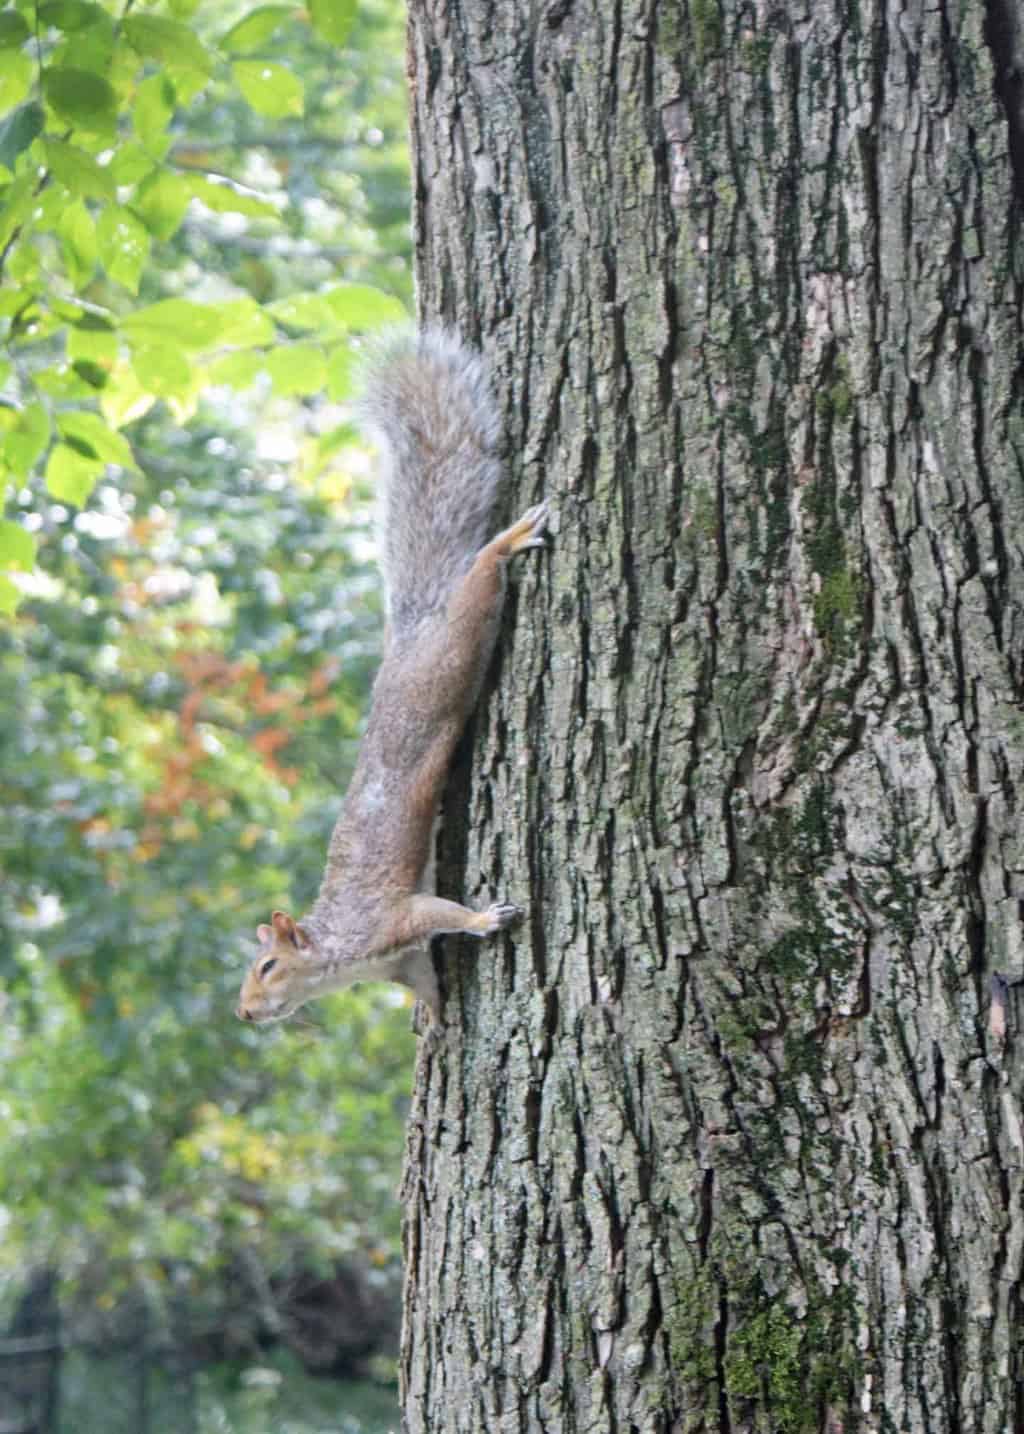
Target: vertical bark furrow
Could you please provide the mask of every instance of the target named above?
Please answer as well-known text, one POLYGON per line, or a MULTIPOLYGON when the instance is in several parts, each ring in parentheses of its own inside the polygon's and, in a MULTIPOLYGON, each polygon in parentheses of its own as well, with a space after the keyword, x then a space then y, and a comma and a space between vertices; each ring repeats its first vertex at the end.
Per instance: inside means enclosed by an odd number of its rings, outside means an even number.
POLYGON ((531 902, 530 921, 512 942, 446 959, 448 1027, 422 1054, 410 1131, 404 1384, 408 1434, 563 1431, 1002 1434, 1022 1421, 1021 1270, 1024 1256, 1021 996, 1009 987, 1005 1035, 989 1027, 990 978, 1024 974, 1024 854, 1015 799, 1024 757, 1019 695, 1024 656, 1024 451, 1019 214, 1012 205, 1015 83, 999 39, 1011 26, 1004 6, 738 6, 732 0, 531 6, 494 0, 410 0, 420 304, 480 337, 506 405, 516 505, 549 493, 555 509, 552 553, 518 570, 500 669, 454 779, 441 874, 466 899, 504 894, 531 902))

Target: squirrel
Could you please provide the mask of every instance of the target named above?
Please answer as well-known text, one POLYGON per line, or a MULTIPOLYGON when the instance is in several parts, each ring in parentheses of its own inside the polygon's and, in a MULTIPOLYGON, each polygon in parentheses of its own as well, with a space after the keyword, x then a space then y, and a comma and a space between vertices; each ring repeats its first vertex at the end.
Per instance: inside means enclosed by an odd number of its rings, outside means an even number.
POLYGON ((236 1016, 249 1022, 283 1020, 310 999, 366 979, 395 981, 410 988, 438 1020, 440 1001, 437 978, 426 942, 437 933, 467 933, 486 938, 508 928, 524 914, 516 904, 497 903, 479 912, 421 890, 436 817, 453 750, 479 694, 497 636, 505 593, 507 564, 514 555, 543 546, 549 506, 542 502, 487 542, 500 481, 499 416, 478 358, 447 330, 428 329, 394 338, 382 348, 367 381, 360 412, 383 453, 383 498, 380 543, 387 616, 384 656, 373 687, 370 716, 348 791, 331 838, 320 891, 311 911, 298 921, 280 910, 256 930, 260 949, 243 980, 236 1016))

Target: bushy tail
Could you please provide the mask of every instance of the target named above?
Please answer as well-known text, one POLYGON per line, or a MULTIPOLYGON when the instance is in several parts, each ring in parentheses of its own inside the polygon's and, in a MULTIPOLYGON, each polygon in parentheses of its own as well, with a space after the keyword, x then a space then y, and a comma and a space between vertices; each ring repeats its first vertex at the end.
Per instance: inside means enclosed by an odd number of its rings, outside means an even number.
POLYGON ((381 344, 366 371, 360 415, 382 449, 381 560, 387 586, 389 618, 394 636, 399 637, 426 616, 443 608, 452 589, 492 533, 492 516, 501 470, 496 450, 500 432, 499 416, 479 359, 454 334, 437 328, 414 333, 406 332, 381 344))

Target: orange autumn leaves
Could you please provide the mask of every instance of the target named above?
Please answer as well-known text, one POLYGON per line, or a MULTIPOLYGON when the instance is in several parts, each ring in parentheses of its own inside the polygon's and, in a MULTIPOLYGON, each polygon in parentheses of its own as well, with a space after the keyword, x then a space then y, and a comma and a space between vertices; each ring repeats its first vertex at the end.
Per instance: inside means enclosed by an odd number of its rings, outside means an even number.
MULTIPOLYGON (((170 722, 164 720, 154 731, 157 737, 146 756, 155 764, 154 782, 142 802, 143 822, 133 833, 106 814, 95 813, 77 822, 79 833, 104 867, 108 879, 117 886, 124 877, 124 859, 143 864, 157 856, 167 841, 191 841, 199 836, 199 821, 219 821, 230 813, 233 793, 231 771, 218 758, 226 740, 243 742, 272 777, 291 788, 298 782, 299 770, 284 761, 285 750, 303 725, 336 711, 338 699, 328 691, 341 669, 338 658, 327 659, 310 674, 304 688, 294 685, 274 689, 253 658, 230 661, 221 654, 207 651, 178 653, 174 662, 185 690, 170 722)), ((251 847, 262 831, 249 825, 242 833, 242 847, 251 847)))
POLYGON ((186 688, 178 716, 179 745, 166 754, 162 788, 146 797, 146 812, 153 816, 174 816, 190 800, 205 808, 220 795, 200 774, 209 757, 209 742, 205 727, 224 727, 243 736, 271 772, 286 785, 293 786, 299 777, 296 768, 281 763, 280 756, 303 723, 333 712, 337 700, 327 692, 341 665, 334 658, 322 663, 311 675, 305 690, 295 686, 273 690, 254 659, 229 661, 220 653, 208 652, 178 653, 176 663, 186 688))

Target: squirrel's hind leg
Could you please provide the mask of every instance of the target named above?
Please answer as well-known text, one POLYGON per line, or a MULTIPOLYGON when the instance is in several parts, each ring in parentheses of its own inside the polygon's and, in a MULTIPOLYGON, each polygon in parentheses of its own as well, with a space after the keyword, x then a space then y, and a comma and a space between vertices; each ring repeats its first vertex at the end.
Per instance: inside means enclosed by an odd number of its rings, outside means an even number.
POLYGON ((478 640, 487 654, 496 633, 505 592, 504 571, 507 561, 520 552, 544 546, 544 536, 549 513, 548 504, 544 502, 529 509, 517 522, 501 532, 481 549, 468 572, 452 594, 449 610, 449 622, 453 631, 467 632, 474 627, 478 630, 478 640))

